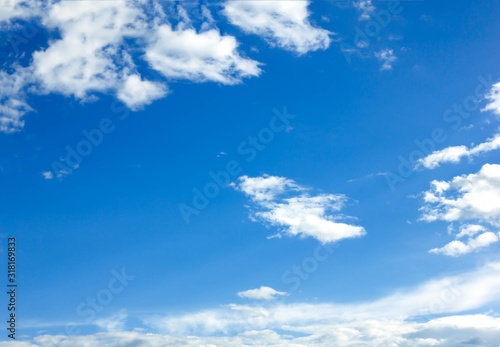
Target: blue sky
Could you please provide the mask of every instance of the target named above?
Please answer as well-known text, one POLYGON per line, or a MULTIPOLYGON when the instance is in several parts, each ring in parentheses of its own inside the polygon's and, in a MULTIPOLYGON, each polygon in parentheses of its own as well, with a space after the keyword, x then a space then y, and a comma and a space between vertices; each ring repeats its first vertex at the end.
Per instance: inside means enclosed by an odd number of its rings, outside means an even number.
MULTIPOLYGON (((253 346, 377 346, 456 345, 466 343, 489 347, 500 344, 499 292, 500 180, 498 120, 500 113, 499 18, 500 4, 495 1, 255 1, 199 2, 53 1, 0 1, 5 11, 1 16, 0 126, 2 191, 0 234, 16 236, 18 247, 18 329, 15 343, 3 333, 0 346, 175 346, 179 345, 253 346), (199 208, 192 203, 197 190, 203 193, 208 185, 217 191, 199 208), (217 185, 211 173, 221 173, 230 184, 217 185), (87 298, 97 298, 98 308, 90 306, 87 298), (95 134, 91 144, 84 133, 95 134), (400 171, 407 164, 411 173, 400 171)), ((2 239, 2 255, 5 259, 6 239, 2 239)))

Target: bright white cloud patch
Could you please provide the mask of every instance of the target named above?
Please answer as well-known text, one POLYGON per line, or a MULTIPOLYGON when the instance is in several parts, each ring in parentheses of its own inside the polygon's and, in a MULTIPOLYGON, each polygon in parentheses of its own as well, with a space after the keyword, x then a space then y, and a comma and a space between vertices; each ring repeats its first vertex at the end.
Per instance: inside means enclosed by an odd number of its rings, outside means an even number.
POLYGON ((442 181, 435 181, 431 182, 431 189, 424 194, 424 202, 426 203, 421 209, 423 212, 421 219, 425 221, 433 221, 440 220, 453 222, 472 219, 476 219, 496 225, 500 225, 500 165, 494 164, 485 164, 477 174, 472 174, 454 177, 450 182, 442 181))
POLYGON ((226 1, 223 12, 228 18, 231 24, 235 25, 241 28, 244 32, 261 36, 271 45, 302 54, 312 51, 328 48, 331 42, 330 35, 331 33, 326 30, 312 26, 309 21, 308 1, 226 1))
POLYGON ((381 71, 392 70, 392 66, 393 64, 397 59, 398 58, 394 55, 394 51, 391 49, 384 49, 378 52, 375 52, 375 56, 382 64, 381 68, 380 69, 381 71))
POLYGON ((500 82, 494 84, 491 89, 489 94, 486 97, 489 102, 485 108, 482 110, 486 111, 488 110, 500 115, 500 82))
POLYGON ((466 146, 452 146, 432 153, 424 158, 419 159, 416 168, 420 168, 433 169, 438 167, 444 163, 458 163, 464 157, 471 158, 500 148, 500 134, 497 134, 485 142, 473 147, 469 148, 466 146))
POLYGON ((24 19, 39 15, 41 10, 42 1, 38 0, 0 0, 0 27, 4 24, 6 24, 1 22, 7 22, 14 19, 24 19))
POLYGON ((145 36, 147 32, 147 26, 143 12, 138 8, 124 1, 78 1, 74 2, 66 1, 53 5, 43 23, 49 28, 61 31, 61 39, 52 41, 46 50, 35 52, 33 56, 33 74, 40 82, 40 92, 45 93, 57 93, 67 96, 72 96, 84 100, 93 92, 107 92, 114 91, 122 101, 133 108, 150 102, 156 98, 162 97, 165 93, 163 86, 149 82, 145 82, 137 75, 136 67, 129 54, 124 48, 126 38, 136 38, 145 36), (132 89, 137 93, 138 86, 142 86, 138 96, 133 96, 132 89))
POLYGON ((467 242, 456 240, 452 241, 441 248, 435 248, 428 251, 431 253, 441 254, 454 257, 464 255, 471 252, 476 251, 498 241, 498 237, 495 233, 491 232, 486 232, 481 234, 476 237, 470 237, 467 242))
POLYGON ((146 59, 154 69, 160 71, 165 77, 173 79, 186 79, 197 82, 211 81, 226 84, 233 84, 241 82, 242 77, 258 76, 261 72, 256 61, 241 57, 237 51, 238 43, 234 37, 220 34, 219 30, 213 29, 199 33, 191 28, 174 30, 168 25, 162 25, 156 30, 146 51, 146 59))
POLYGON ((280 292, 270 287, 265 286, 261 286, 260 288, 248 290, 237 293, 238 296, 244 298, 262 300, 270 300, 275 299, 276 296, 282 296, 289 295, 285 292, 280 292))
POLYGON ((323 194, 312 196, 307 193, 307 189, 298 185, 292 180, 280 177, 265 175, 260 177, 253 177, 243 176, 238 179, 238 183, 233 187, 243 192, 255 203, 257 211, 252 214, 254 218, 278 227, 283 227, 282 231, 290 236, 313 237, 323 243, 334 242, 347 238, 361 237, 366 233, 363 227, 337 221, 346 217, 339 214, 333 214, 329 212, 339 212, 344 206, 347 199, 343 194, 323 194))
MULTIPOLYGON (((500 165, 492 164, 485 164, 477 174, 458 176, 449 182, 443 181, 431 181, 431 189, 423 194, 425 205, 421 208, 422 214, 421 219, 428 222, 439 220, 464 223, 471 220, 476 222, 487 223, 497 229, 500 225, 500 165)), ((456 257, 480 250, 498 241, 498 235, 488 230, 483 224, 464 224, 460 226, 460 230, 455 239, 441 248, 434 248, 429 251, 433 253, 456 257), (467 238, 467 240, 458 240, 462 238, 467 238)))
MULTIPOLYGON (((0 130, 5 132, 19 130, 24 124, 20 117, 32 110, 25 100, 26 85, 30 84, 36 92, 43 94, 55 93, 87 102, 97 100, 96 93, 112 93, 132 110, 139 109, 166 95, 169 91, 164 81, 181 79, 197 82, 216 82, 226 84, 240 83, 242 78, 257 76, 261 73, 258 62, 241 56, 237 49, 239 44, 234 37, 220 34, 207 7, 203 8, 202 32, 197 32, 191 25, 187 12, 180 7, 168 15, 181 17, 181 21, 174 30, 159 3, 155 3, 155 13, 149 13, 141 2, 119 1, 65 1, 46 4, 46 10, 37 12, 42 18, 42 24, 51 32, 58 32, 58 38, 50 40, 47 48, 33 52, 32 65, 10 74, 0 70, 0 91, 2 95, 0 101, 0 130), (138 71, 138 59, 144 59, 165 77, 159 81, 152 80, 141 75, 138 71)), ((22 12, 30 15, 31 1, 20 2, 12 0, 3 4, 8 11, 1 14, 0 20, 17 17, 22 12)))

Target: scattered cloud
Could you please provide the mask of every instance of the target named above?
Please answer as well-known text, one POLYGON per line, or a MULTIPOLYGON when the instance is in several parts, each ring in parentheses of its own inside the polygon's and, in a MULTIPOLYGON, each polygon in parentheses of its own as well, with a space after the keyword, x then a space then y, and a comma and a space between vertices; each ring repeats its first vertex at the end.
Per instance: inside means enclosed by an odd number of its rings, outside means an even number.
POLYGON ((372 14, 375 10, 375 8, 372 3, 372 0, 361 0, 359 1, 355 1, 353 4, 356 9, 360 12, 359 20, 368 20, 370 19, 372 14))
MULTIPOLYGON (((169 18, 157 2, 154 11, 146 11, 146 4, 129 1, 73 1, 46 3, 43 12, 39 11, 41 23, 49 32, 56 33, 45 48, 33 52, 31 65, 23 68, 16 67, 15 73, 0 72, 0 115, 0 131, 7 132, 19 130, 24 126, 23 115, 33 110, 26 101, 26 90, 40 94, 56 93, 85 102, 97 101, 96 93, 113 94, 134 111, 169 94, 166 82, 180 79, 195 82, 215 82, 225 84, 241 83, 242 78, 260 76, 259 62, 240 56, 237 40, 232 36, 220 34, 207 7, 202 8, 202 28, 199 32, 193 28, 186 12, 178 5, 176 14, 181 20, 174 29, 170 23, 169 18), (138 71, 143 59, 160 74, 146 71, 148 80, 138 71)), ((8 14, 1 14, 6 18, 16 17, 19 11, 25 11, 32 1, 13 1, 7 1, 8 14)))
MULTIPOLYGON (((454 325, 457 330, 452 333, 441 332, 434 345, 441 346, 452 346, 469 332, 461 331, 483 326, 486 330, 499 322, 494 316, 482 315, 462 316, 457 313, 478 309, 497 301, 500 294, 500 263, 490 263, 478 269, 455 276, 437 278, 411 288, 401 289, 392 294, 373 301, 347 304, 325 303, 312 304, 304 303, 285 304, 281 303, 252 306, 230 305, 176 316, 160 317, 152 317, 143 321, 158 331, 177 335, 194 335, 229 334, 238 336, 245 331, 284 329, 289 332, 301 332, 308 335, 282 342, 307 346, 339 346, 389 346, 399 341, 398 346, 415 346, 419 338, 430 338, 433 334, 429 331, 442 324, 449 328, 454 325), (414 318, 419 318, 427 323, 416 323, 414 318), (473 323, 472 317, 477 317, 478 321, 473 323), (441 318, 433 319, 436 315, 441 315, 441 318)), ((496 339, 500 339, 500 325, 497 326, 496 339)))
POLYGON ((255 34, 264 38, 270 45, 278 47, 301 54, 311 51, 327 49, 331 43, 330 32, 311 25, 308 18, 310 14, 308 10, 309 1, 226 1, 223 12, 228 19, 230 23, 240 28, 245 32, 249 34, 255 34))
POLYGON ((254 299, 259 300, 271 300, 275 299, 276 296, 282 296, 289 295, 285 292, 280 292, 270 287, 265 286, 261 286, 260 288, 248 290, 240 292, 237 293, 238 296, 242 298, 254 299))
POLYGON ((491 89, 489 94, 486 95, 486 97, 489 102, 487 105, 483 110, 484 111, 491 111, 499 115, 500 115, 500 82, 497 82, 497 83, 493 85, 491 89))
POLYGON ((397 59, 392 49, 384 49, 378 52, 375 52, 375 56, 381 63, 382 61, 382 65, 380 69, 382 71, 391 70, 393 64, 397 59))
MULTIPOLYGON (((483 224, 487 223, 496 228, 500 225, 500 165, 492 164, 485 164, 477 174, 473 174, 458 176, 449 181, 431 181, 431 190, 424 192, 423 197, 425 204, 421 209, 422 213, 421 220, 429 222, 439 220, 464 223, 460 227, 453 241, 440 248, 434 248, 430 250, 431 253, 442 254, 455 257, 467 254, 484 248, 498 241, 498 235, 488 230, 483 224), (475 221, 474 225, 465 223, 470 220, 475 221), (467 241, 458 240, 467 236, 467 241)), ((451 224, 448 228, 448 234, 453 233, 454 229, 451 224)))
POLYGON ((299 185, 292 180, 282 177, 264 175, 260 177, 253 177, 243 176, 238 179, 238 183, 232 186, 236 189, 245 193, 256 205, 252 217, 274 226, 283 227, 281 231, 290 236, 313 237, 323 243, 334 242, 347 238, 361 237, 366 233, 363 227, 337 221, 348 218, 339 213, 347 201, 347 197, 341 194, 322 194, 311 196, 306 188, 299 185), (337 215, 327 212, 337 212, 337 215))
POLYGON ((441 254, 449 256, 456 257, 470 253, 486 247, 493 243, 497 242, 499 239, 495 233, 491 232, 486 232, 481 234, 476 237, 470 237, 467 242, 463 242, 458 240, 454 240, 447 244, 441 248, 435 248, 430 250, 429 253, 441 254))
POLYGON ((27 104, 26 97, 25 88, 30 79, 30 75, 23 67, 16 67, 16 70, 10 74, 5 71, 0 71, 0 132, 12 132, 17 131, 23 128, 24 122, 21 118, 28 112, 34 110, 27 104))
POLYGON ((421 168, 432 169, 439 167, 443 163, 458 163, 464 157, 471 158, 500 148, 500 133, 490 138, 485 142, 473 147, 469 148, 466 146, 452 146, 432 153, 424 158, 419 159, 416 166, 417 169, 421 168))
POLYGON ((421 208, 422 214, 421 219, 428 222, 439 220, 454 222, 452 221, 477 220, 489 223, 493 225, 500 225, 500 165, 494 164, 485 164, 478 173, 454 177, 451 181, 431 181, 431 190, 424 192, 424 199, 425 205, 421 208))

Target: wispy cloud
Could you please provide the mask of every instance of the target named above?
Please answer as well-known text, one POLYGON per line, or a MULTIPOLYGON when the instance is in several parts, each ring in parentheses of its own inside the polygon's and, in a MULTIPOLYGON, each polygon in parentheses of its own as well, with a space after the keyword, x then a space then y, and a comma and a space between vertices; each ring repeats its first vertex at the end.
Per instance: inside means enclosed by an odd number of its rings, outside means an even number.
POLYGON ((226 1, 223 12, 228 18, 230 23, 241 28, 244 32, 261 36, 271 45, 302 54, 312 51, 328 48, 331 42, 330 35, 333 34, 328 31, 311 25, 308 19, 310 14, 308 10, 309 1, 226 1))
POLYGON ((274 226, 283 228, 282 232, 290 236, 313 237, 323 243, 334 242, 347 238, 359 237, 366 234, 365 229, 360 226, 339 222, 340 219, 346 219, 346 216, 339 213, 345 205, 347 197, 341 194, 322 194, 311 196, 306 188, 299 185, 292 180, 282 177, 265 175, 258 177, 243 176, 238 179, 238 183, 233 185, 236 189, 245 193, 255 204, 254 218, 274 226))
POLYGON ((466 146, 453 146, 434 152, 427 156, 418 160, 417 163, 416 168, 434 169, 440 166, 440 164, 447 163, 459 163, 463 157, 472 158, 472 157, 481 155, 500 148, 500 134, 496 134, 485 142, 470 148, 466 146))

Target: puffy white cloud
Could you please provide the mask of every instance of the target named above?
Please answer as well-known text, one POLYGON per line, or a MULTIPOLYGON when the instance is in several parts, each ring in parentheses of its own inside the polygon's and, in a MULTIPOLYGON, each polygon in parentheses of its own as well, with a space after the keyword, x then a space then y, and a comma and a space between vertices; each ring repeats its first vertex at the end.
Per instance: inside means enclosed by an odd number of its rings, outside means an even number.
POLYGON ((142 78, 138 75, 131 75, 126 78, 122 85, 119 87, 117 97, 130 108, 133 110, 137 109, 145 105, 151 104, 155 100, 161 98, 167 94, 167 89, 162 84, 140 79, 142 78))
POLYGON ((500 134, 497 134, 485 142, 473 147, 469 148, 466 146, 452 146, 432 153, 424 158, 419 159, 416 166, 417 169, 422 167, 428 169, 433 169, 439 167, 443 163, 458 163, 464 156, 469 158, 483 154, 500 148, 500 134))
POLYGON ((0 71, 0 131, 5 132, 11 132, 19 130, 24 126, 24 121, 21 119, 25 113, 32 111, 32 109, 26 101, 25 88, 30 79, 30 75, 28 71, 21 67, 16 67, 16 70, 10 74, 4 71, 0 71))
MULTIPOLYGON (((253 177, 243 176, 239 178, 239 182, 237 186, 237 189, 249 196, 255 201, 270 201, 275 199, 277 195, 284 193, 286 191, 299 191, 304 189, 300 187, 292 180, 283 177, 271 176, 265 174, 265 175, 258 177, 253 177)), ((232 187, 236 187, 234 183, 232 187)))
POLYGON ((371 18, 371 14, 375 11, 375 8, 372 3, 372 0, 361 0, 353 3, 355 8, 360 12, 359 20, 367 20, 371 18))
MULTIPOLYGON (((58 32, 58 38, 50 40, 47 48, 33 52, 32 65, 12 75, 0 70, 0 89, 3 93, 0 102, 0 131, 13 131, 23 127, 21 117, 31 109, 25 101, 25 90, 28 83, 32 84, 31 90, 43 94, 55 93, 87 102, 97 100, 96 93, 112 93, 134 111, 166 95, 169 91, 164 81, 182 79, 197 82, 216 82, 226 84, 235 84, 241 82, 242 78, 257 76, 261 73, 258 62, 241 56, 237 49, 239 44, 234 37, 220 34, 207 8, 203 6, 202 31, 198 32, 190 26, 187 12, 180 7, 166 11, 156 1, 151 8, 140 2, 119 0, 115 1, 60 1, 46 4, 42 17, 42 23, 49 31, 58 32), (153 69, 157 69, 163 75, 148 79, 139 73, 136 59, 146 59, 153 69), (170 17, 181 18, 179 23, 174 30, 169 22, 170 17)), ((10 10, 9 19, 20 9, 25 12, 29 2, 12 1, 5 5, 10 10)))
POLYGON ((17 19, 26 19, 32 17, 37 16, 41 14, 42 6, 42 1, 38 0, 0 0, 0 27, 10 20, 17 19))
POLYGON ((283 227, 282 231, 291 236, 313 237, 323 243, 334 242, 347 238, 361 237, 366 233, 363 227, 349 224, 337 220, 347 218, 340 214, 332 214, 328 212, 339 212, 344 206, 348 198, 341 194, 322 194, 314 196, 309 195, 306 188, 300 186, 290 179, 273 176, 266 175, 254 178, 243 176, 238 179, 238 184, 232 185, 238 190, 242 191, 255 203, 257 211, 253 213, 253 217, 274 226, 283 227), (292 193, 296 196, 282 197, 282 195, 292 193))
POLYGON ((244 32, 261 36, 271 45, 302 54, 321 49, 327 49, 331 43, 330 32, 326 30, 312 26, 309 21, 308 1, 227 1, 224 5, 223 13, 228 17, 230 23, 241 28, 244 32))
POLYGON ((382 61, 382 65, 380 69, 381 71, 392 70, 392 66, 393 64, 397 59, 398 58, 394 55, 394 51, 391 49, 384 49, 378 52, 375 52, 375 56, 381 63, 382 61))
POLYGON ((492 111, 495 113, 500 115, 500 82, 497 82, 497 83, 493 85, 491 89, 489 94, 486 97, 489 102, 485 108, 484 107, 483 111, 492 111))
MULTIPOLYGON (((43 93, 59 93, 66 96, 71 96, 85 100, 93 92, 107 92, 114 91, 123 97, 130 96, 131 83, 137 85, 141 79, 137 75, 131 56, 123 49, 125 38, 135 38, 145 36, 147 32, 147 25, 142 11, 128 2, 122 1, 81 1, 73 2, 65 1, 54 4, 43 21, 46 27, 59 30, 61 34, 61 39, 51 41, 47 49, 35 52, 33 56, 33 74, 40 82, 39 90, 43 93)), ((150 81, 139 98, 149 103, 151 98, 164 96, 160 86, 152 86, 150 81)), ((138 99, 134 99, 130 105, 137 105, 138 99)))
MULTIPOLYGON (((449 182, 443 181, 431 181, 431 190, 424 192, 424 200, 426 204, 420 209, 423 213, 420 219, 429 222, 440 220, 464 223, 470 220, 488 223, 495 227, 500 226, 500 165, 492 164, 485 164, 477 174, 458 176, 449 182)), ((434 248, 430 250, 431 253, 442 254, 455 257, 467 254, 484 248, 500 240, 496 234, 487 230, 483 224, 462 224, 455 240, 440 248, 434 248), (465 237, 469 238, 465 241, 457 240, 465 237)), ((449 228, 450 233, 453 228, 449 228)))
POLYGON ((289 295, 285 292, 280 292, 270 287, 264 286, 259 287, 261 288, 252 289, 240 292, 237 293, 238 296, 244 298, 262 300, 271 300, 275 299, 276 296, 282 296, 289 295))
POLYGON ((431 189, 424 194, 424 202, 426 203, 421 209, 423 212, 421 219, 425 221, 433 221, 438 220, 451 221, 462 221, 472 219, 480 220, 495 225, 500 225, 500 165, 494 164, 485 164, 478 173, 466 175, 458 176, 448 182, 442 181, 435 181, 431 182, 431 189))
POLYGON ((241 56, 237 51, 238 43, 234 37, 220 34, 219 30, 213 29, 198 33, 193 28, 179 28, 175 31, 168 25, 160 25, 153 35, 151 44, 147 47, 145 56, 152 68, 159 71, 166 77, 172 79, 186 79, 197 82, 211 81, 226 84, 240 83, 242 77, 258 76, 261 72, 256 61, 241 56))
POLYGON ((429 253, 443 254, 449 256, 456 257, 467 254, 471 252, 476 251, 498 241, 498 237, 495 233, 491 232, 486 232, 481 234, 476 237, 470 237, 467 242, 463 242, 458 240, 454 240, 447 244, 441 248, 435 248, 430 250, 429 253))

